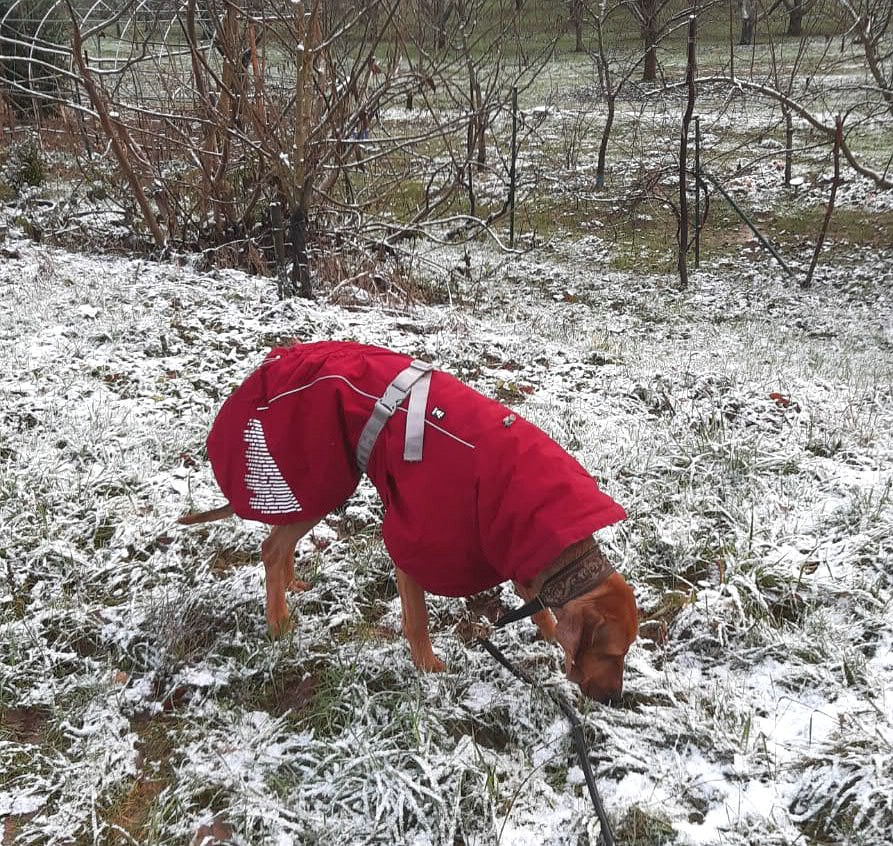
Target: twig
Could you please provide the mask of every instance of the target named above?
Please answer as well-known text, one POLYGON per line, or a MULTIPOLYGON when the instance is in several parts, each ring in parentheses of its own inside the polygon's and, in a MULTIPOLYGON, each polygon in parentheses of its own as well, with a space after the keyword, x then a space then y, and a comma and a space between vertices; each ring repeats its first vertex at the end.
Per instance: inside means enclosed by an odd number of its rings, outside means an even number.
POLYGON ((128 140, 123 125, 119 122, 116 129, 102 95, 93 80, 84 56, 83 45, 77 17, 70 0, 66 1, 72 24, 72 52, 77 65, 86 91, 112 147, 115 156, 140 208, 145 222, 159 248, 163 248, 167 242, 160 228, 140 182, 130 163, 127 152, 128 140))
POLYGON ((807 288, 811 286, 814 273, 829 227, 834 208, 838 186, 840 182, 840 152, 843 139, 843 120, 839 114, 835 122, 835 135, 833 151, 834 174, 827 208, 808 272, 805 278, 801 283, 801 288, 807 288))

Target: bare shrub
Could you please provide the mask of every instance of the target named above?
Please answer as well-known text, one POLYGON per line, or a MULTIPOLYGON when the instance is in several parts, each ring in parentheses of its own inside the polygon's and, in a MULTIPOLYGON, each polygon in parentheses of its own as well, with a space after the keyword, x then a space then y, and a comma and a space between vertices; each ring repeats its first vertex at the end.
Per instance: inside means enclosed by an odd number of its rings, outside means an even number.
MULTIPOLYGON (((283 294, 311 293, 311 243, 315 231, 350 229, 350 246, 375 249, 449 225, 455 237, 468 237, 504 214, 504 208, 481 207, 475 183, 478 171, 505 183, 508 168, 493 135, 493 122, 506 112, 512 87, 528 85, 549 53, 548 45, 531 56, 517 44, 516 4, 507 2, 497 15, 483 15, 483 1, 442 5, 432 22, 425 4, 378 0, 361 3, 283 2, 268 3, 189 0, 183 4, 144 0, 120 4, 55 3, 27 42, 53 54, 66 69, 56 89, 40 95, 58 105, 79 140, 78 169, 102 180, 109 199, 127 212, 147 248, 202 250, 208 258, 257 269, 290 268, 281 278, 283 294), (281 208, 284 249, 277 254, 272 205, 281 208), (457 230, 456 214, 466 222, 457 230)), ((0 81, 7 91, 37 96, 26 83, 12 83, 8 77, 0 81)), ((0 56, 6 56, 22 39, 0 39, 0 56)), ((27 2, 10 3, 10 18, 25 13, 27 2)))

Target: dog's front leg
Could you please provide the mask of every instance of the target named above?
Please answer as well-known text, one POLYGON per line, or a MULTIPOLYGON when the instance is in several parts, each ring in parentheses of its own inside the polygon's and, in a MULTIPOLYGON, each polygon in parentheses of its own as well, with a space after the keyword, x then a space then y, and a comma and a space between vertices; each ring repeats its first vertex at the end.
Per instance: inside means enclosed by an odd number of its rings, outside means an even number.
POLYGON ((403 630, 410 647, 412 659, 415 665, 423 671, 438 672, 445 670, 445 664, 434 655, 429 629, 429 622, 424 589, 410 576, 398 568, 396 572, 397 585, 401 600, 403 630))
MULTIPOLYGON (((552 642, 556 642, 556 623, 554 615, 548 608, 532 615, 531 618, 536 625, 542 637, 547 641, 552 642)), ((531 600, 536 596, 536 592, 530 588, 514 580, 513 584, 517 593, 525 602, 531 600)))
POLYGON ((261 553, 266 575, 266 613, 270 634, 274 637, 280 636, 290 629, 289 613, 286 602, 286 590, 294 579, 294 553, 297 542, 313 528, 320 520, 315 520, 280 525, 272 527, 269 535, 262 545, 261 553))

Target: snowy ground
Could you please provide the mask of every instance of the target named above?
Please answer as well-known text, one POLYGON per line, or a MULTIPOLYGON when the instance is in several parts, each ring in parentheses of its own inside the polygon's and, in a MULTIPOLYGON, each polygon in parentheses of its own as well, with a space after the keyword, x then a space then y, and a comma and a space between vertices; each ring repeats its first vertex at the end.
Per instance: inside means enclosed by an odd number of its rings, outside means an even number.
POLYGON ((605 245, 592 236, 512 259, 480 251, 452 307, 393 308, 278 302, 270 282, 227 271, 201 276, 174 265, 76 255, 14 239, 11 232, 0 267, 0 809, 3 843, 233 843, 594 844, 598 829, 562 718, 548 699, 519 685, 473 645, 470 626, 511 596, 431 601, 436 648, 450 667, 443 675, 419 676, 398 633, 400 603, 378 531, 379 504, 368 485, 301 546, 303 569, 313 588, 290 599, 298 623, 292 637, 273 643, 265 635, 259 527, 235 521, 187 531, 174 523, 181 512, 218 503, 202 444, 216 407, 272 345, 288 339, 357 339, 423 356, 519 409, 574 453, 628 509, 630 520, 603 533, 605 546, 638 593, 643 634, 628 658, 626 701, 618 708, 587 705, 563 679, 557 648, 538 641, 527 623, 497 636, 501 645, 544 684, 566 689, 583 712, 597 778, 621 844, 885 844, 893 834, 893 251, 839 250, 808 293, 788 285, 763 256, 742 249, 677 293, 666 278, 604 271, 605 245))

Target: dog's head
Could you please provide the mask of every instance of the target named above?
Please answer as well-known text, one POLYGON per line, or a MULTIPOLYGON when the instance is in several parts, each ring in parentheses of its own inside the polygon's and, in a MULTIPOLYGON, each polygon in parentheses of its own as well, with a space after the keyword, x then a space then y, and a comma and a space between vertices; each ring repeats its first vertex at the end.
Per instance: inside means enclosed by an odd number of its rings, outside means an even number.
POLYGON ((591 591, 555 610, 557 620, 556 635, 565 652, 567 676, 590 698, 605 703, 618 701, 622 692, 625 655, 636 638, 638 629, 638 615, 633 591, 619 574, 613 572, 609 578, 591 591))

